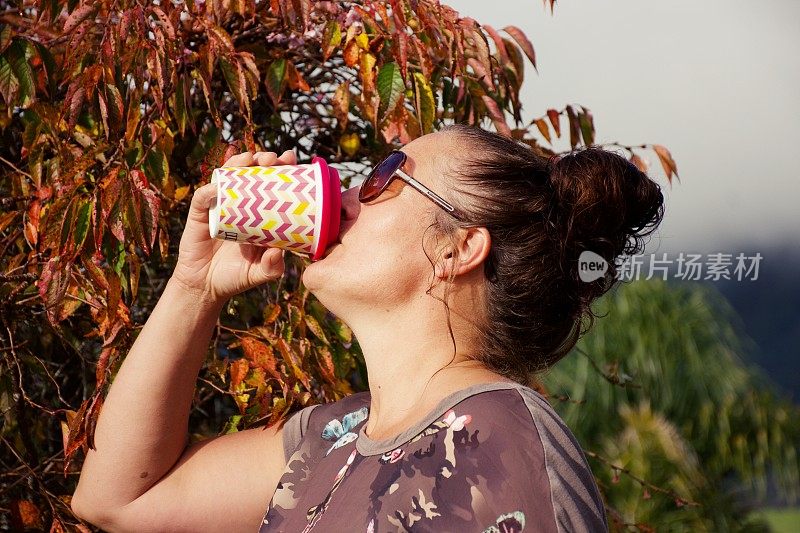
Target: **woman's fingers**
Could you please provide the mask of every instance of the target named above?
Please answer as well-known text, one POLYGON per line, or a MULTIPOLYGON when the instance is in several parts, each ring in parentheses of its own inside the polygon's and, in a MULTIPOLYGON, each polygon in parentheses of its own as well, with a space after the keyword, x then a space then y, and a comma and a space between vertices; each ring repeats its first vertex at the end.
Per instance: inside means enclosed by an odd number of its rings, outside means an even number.
POLYGON ((261 166, 271 166, 277 164, 278 158, 277 153, 273 152, 256 152, 254 155, 254 164, 261 166))
POLYGON ((286 164, 293 165, 297 163, 295 151, 291 150, 286 150, 279 158, 276 152, 256 152, 254 155, 254 163, 261 166, 270 166, 280 164, 286 164))
POLYGON ((287 150, 281 155, 280 159, 283 163, 293 165, 297 164, 297 160, 296 153, 292 150, 287 150))
POLYGON ((260 151, 254 153, 249 151, 234 155, 225 162, 222 166, 271 166, 279 164, 286 164, 293 165, 297 164, 297 158, 294 150, 286 150, 279 158, 277 153, 269 151, 267 152, 260 151))
POLYGON ((208 223, 209 209, 216 196, 217 188, 217 183, 208 183, 195 190, 191 200, 189 217, 200 222, 208 223))
POLYGON ((243 153, 237 154, 229 158, 222 166, 248 166, 253 165, 253 153, 248 151, 243 153))

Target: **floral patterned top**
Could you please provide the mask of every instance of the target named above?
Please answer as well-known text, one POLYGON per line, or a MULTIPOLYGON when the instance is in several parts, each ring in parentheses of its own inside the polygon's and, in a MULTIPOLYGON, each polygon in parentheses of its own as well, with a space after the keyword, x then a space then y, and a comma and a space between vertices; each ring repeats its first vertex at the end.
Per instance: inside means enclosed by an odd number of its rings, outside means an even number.
POLYGON ((450 394, 415 425, 391 439, 373 440, 364 433, 370 405, 370 392, 359 392, 332 403, 309 406, 291 416, 284 427, 283 435, 287 466, 266 511, 259 532, 363 532, 368 533, 433 531, 440 532, 479 533, 608 531, 604 507, 586 459, 575 438, 545 399, 531 388, 512 382, 480 383, 450 394))

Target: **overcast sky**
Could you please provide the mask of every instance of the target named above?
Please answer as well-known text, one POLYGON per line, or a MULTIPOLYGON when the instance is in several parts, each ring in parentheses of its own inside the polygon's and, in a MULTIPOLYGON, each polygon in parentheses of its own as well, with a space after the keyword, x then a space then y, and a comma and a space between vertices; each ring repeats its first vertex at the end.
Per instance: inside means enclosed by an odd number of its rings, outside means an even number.
MULTIPOLYGON (((559 0, 552 16, 539 0, 441 0, 461 13, 499 30, 510 23, 519 26, 528 36, 536 49, 538 76, 528 62, 521 96, 525 122, 544 114, 547 108, 563 109, 566 104, 582 104, 592 111, 597 132, 595 143, 617 142, 627 145, 653 143, 666 145, 676 161, 681 179, 670 188, 653 150, 642 151, 651 162, 650 175, 663 186, 667 201, 665 220, 646 252, 737 252, 780 245, 800 249, 800 173, 796 167, 800 123, 800 1, 690 0, 559 0)), ((555 141, 558 152, 569 149, 568 134, 555 141)))

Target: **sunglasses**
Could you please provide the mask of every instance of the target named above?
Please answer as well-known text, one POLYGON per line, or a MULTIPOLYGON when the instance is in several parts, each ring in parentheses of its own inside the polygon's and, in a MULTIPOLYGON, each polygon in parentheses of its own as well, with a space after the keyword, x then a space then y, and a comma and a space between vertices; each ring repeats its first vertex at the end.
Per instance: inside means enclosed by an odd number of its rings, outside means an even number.
POLYGON ((363 203, 378 198, 396 176, 400 178, 442 208, 459 221, 464 221, 463 215, 453 206, 431 190, 420 183, 401 169, 408 156, 400 150, 393 150, 384 160, 374 167, 362 184, 359 191, 359 201, 363 203))

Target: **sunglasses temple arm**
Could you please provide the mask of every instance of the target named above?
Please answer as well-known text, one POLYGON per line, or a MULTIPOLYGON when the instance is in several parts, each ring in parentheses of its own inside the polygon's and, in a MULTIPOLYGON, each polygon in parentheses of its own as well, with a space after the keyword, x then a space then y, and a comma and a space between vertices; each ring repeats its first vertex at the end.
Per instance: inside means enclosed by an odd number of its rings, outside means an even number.
POLYGON ((455 215, 455 208, 431 190, 424 186, 402 170, 397 168, 396 173, 402 177, 407 183, 436 203, 449 212, 455 215))

